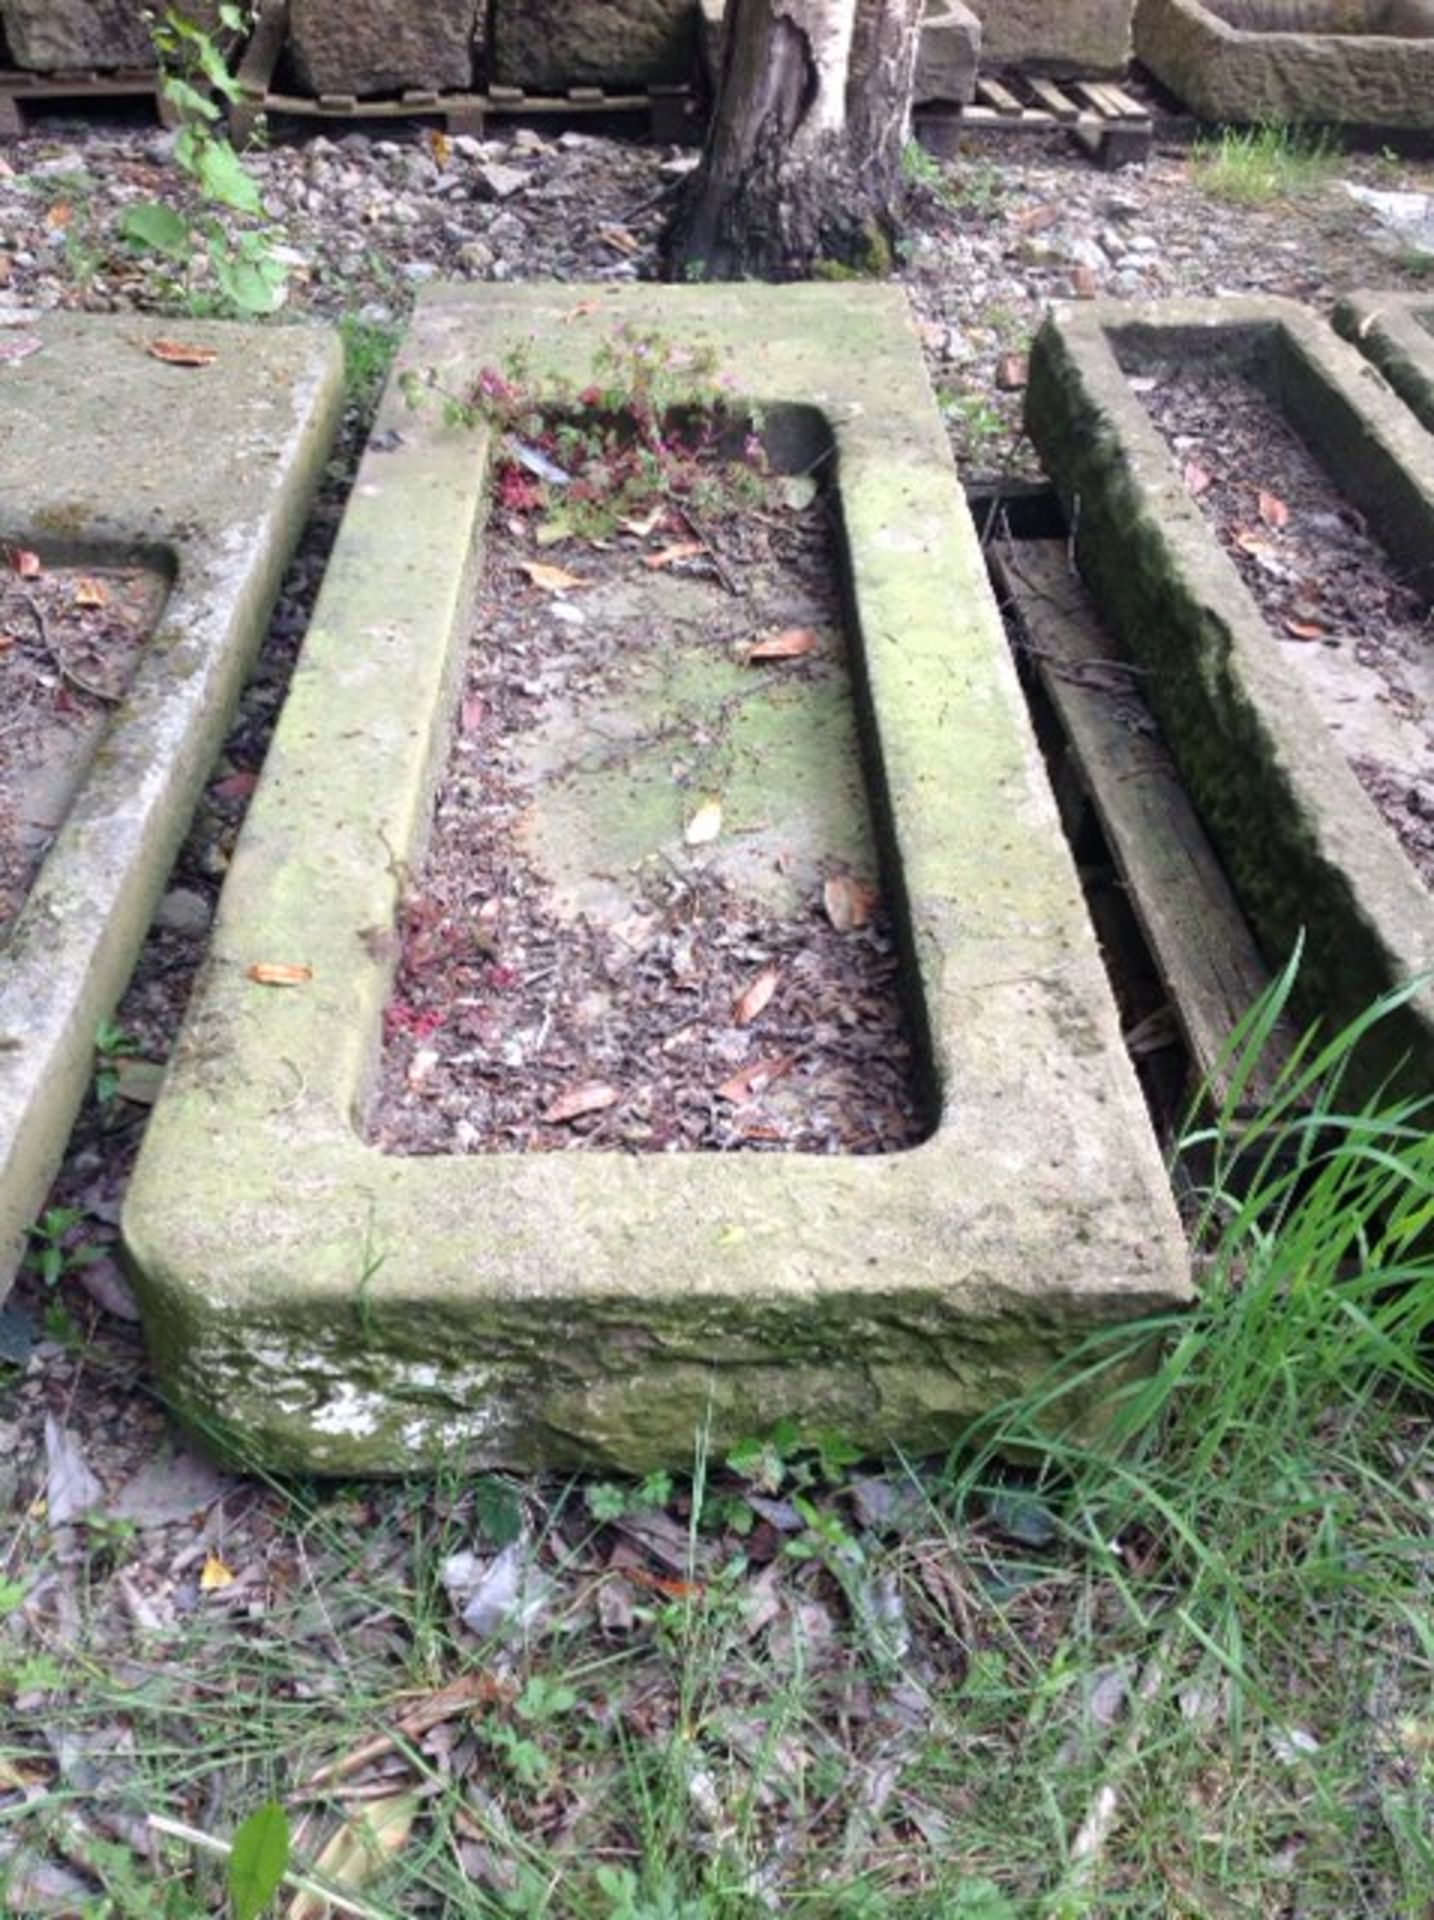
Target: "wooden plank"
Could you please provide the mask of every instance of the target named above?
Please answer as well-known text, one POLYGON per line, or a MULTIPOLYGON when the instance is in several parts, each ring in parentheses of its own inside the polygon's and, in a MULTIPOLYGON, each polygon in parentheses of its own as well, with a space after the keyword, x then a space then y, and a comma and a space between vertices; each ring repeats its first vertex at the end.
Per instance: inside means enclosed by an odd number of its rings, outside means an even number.
POLYGON ((1039 76, 1030 76, 1028 83, 1034 96, 1062 123, 1076 120, 1080 114, 1080 107, 1054 82, 1039 76))
POLYGON ((1021 103, 1013 93, 996 79, 983 77, 977 80, 976 91, 978 99, 1011 117, 1018 118, 1022 111, 1021 103))
POLYGON ((1148 122, 1150 117, 1145 107, 1116 83, 1106 83, 1106 91, 1118 113, 1124 118, 1148 122))
MULTIPOLYGON (((994 549, 993 569, 1020 618, 1034 666, 1059 719, 1198 1072, 1223 1103, 1230 1079, 1221 1062, 1231 1031, 1269 984, 1270 977, 1237 900, 1146 707, 1137 675, 1119 661, 1082 585, 1072 574, 1065 540, 1027 540, 994 549)), ((1254 1110, 1268 1101, 1276 1069, 1287 1053, 1291 1036, 1282 1032, 1272 1041, 1245 1091, 1242 1109, 1254 1110)))
POLYGON ((605 97, 602 88, 590 86, 574 86, 567 89, 566 98, 571 104, 579 106, 601 106, 605 97))
POLYGON ((1119 118, 1119 114, 1110 101, 1105 87, 1100 82, 1080 80, 1073 83, 1074 91, 1087 102, 1090 107, 1104 118, 1119 118))

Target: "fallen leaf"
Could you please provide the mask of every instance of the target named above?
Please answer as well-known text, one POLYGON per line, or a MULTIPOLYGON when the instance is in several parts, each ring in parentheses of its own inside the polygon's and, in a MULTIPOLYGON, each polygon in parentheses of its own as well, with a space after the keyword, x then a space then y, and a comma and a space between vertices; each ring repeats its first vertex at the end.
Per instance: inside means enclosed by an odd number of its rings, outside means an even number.
POLYGON ((790 1072, 796 1063, 792 1056, 781 1056, 751 1063, 734 1074, 717 1089, 717 1098, 739 1105, 754 1098, 790 1072))
POLYGON ((654 553, 644 556, 642 565, 651 570, 659 570, 685 560, 700 557, 708 550, 702 541, 685 541, 670 544, 654 553))
POLYGON ((575 320, 598 311, 601 303, 595 299, 588 299, 579 302, 563 315, 563 324, 570 324, 575 320))
POLYGON ((771 1002, 780 979, 780 969, 773 964, 761 970, 734 1004, 732 1018, 737 1026, 747 1026, 754 1022, 771 1002))
POLYGON ((164 1063, 137 1058, 124 1058, 115 1063, 115 1096, 133 1104, 149 1106, 156 1102, 163 1082, 165 1072, 164 1063))
POLYGON ((47 1469, 45 1506, 47 1518, 52 1526, 66 1525, 90 1513, 102 1505, 104 1496, 101 1484, 90 1468, 77 1437, 53 1416, 47 1414, 43 1425, 47 1469))
POLYGON ((587 1081, 571 1087, 557 1097, 544 1112, 543 1119, 550 1124, 565 1123, 592 1113, 604 1110, 616 1104, 622 1097, 618 1090, 601 1081, 587 1081))
POLYGON ((1313 641, 1325 637, 1326 629, 1318 623, 1301 621, 1287 617, 1284 622, 1285 631, 1293 638, 1304 641, 1313 641))
POLYGON ((446 169, 451 155, 451 139, 446 133, 438 129, 430 129, 427 134, 427 142, 434 159, 440 169, 446 169))
POLYGON ((1076 298, 1084 300, 1093 299, 1097 296, 1099 285, 1094 269, 1085 263, 1078 263, 1073 267, 1071 276, 1073 291, 1076 298))
POLYGON ((221 1591, 234 1584, 236 1576, 217 1551, 211 1548, 206 1555, 199 1577, 199 1587, 202 1592, 212 1592, 221 1591))
POLYGON ((704 801, 689 819, 684 830, 684 841, 689 846, 699 846, 709 844, 716 840, 721 833, 723 821, 722 801, 713 797, 704 801))
POLYGON ((218 359, 218 349, 165 338, 158 338, 149 343, 148 354, 164 363, 183 367, 200 368, 213 364, 218 359))
POLYGON ((623 519, 619 523, 621 529, 639 538, 648 538, 666 517, 667 509, 665 502, 658 502, 645 515, 623 519))
POLYGON ((827 880, 823 889, 823 903, 828 919, 835 930, 843 933, 863 928, 868 922, 877 897, 873 889, 849 874, 836 874, 827 880))
POLYGON ((252 771, 241 769, 225 776, 213 783, 210 791, 213 796, 223 799, 244 799, 253 793, 258 783, 258 774, 252 771))
POLYGON ((598 230, 597 238, 617 251, 629 256, 640 252, 640 244, 633 235, 624 229, 613 227, 605 227, 598 230))
POLYGON ((477 1706, 510 1701, 514 1690, 511 1683, 488 1673, 468 1672, 446 1686, 419 1699, 396 1720, 394 1734, 377 1734, 317 1770, 303 1784, 303 1791, 310 1792, 323 1785, 341 1780, 382 1758, 396 1746, 400 1738, 416 1740, 448 1720, 467 1713, 477 1706))
POLYGON ((314 978, 310 966, 272 963, 256 963, 247 969, 247 977, 258 984, 276 987, 295 987, 309 983, 314 978))
POLYGON ((109 604, 109 591, 103 582, 90 577, 81 577, 76 584, 74 596, 76 606, 83 608, 102 608, 109 604))
POLYGON ((1280 530, 1287 526, 1290 516, 1289 508, 1279 497, 1262 489, 1258 496, 1258 508, 1260 520, 1273 529, 1280 530))
POLYGON ((586 586, 588 582, 562 568, 538 562, 521 562, 519 568, 528 578, 533 585, 546 592, 558 594, 570 589, 586 586))
POLYGON ((15 364, 40 351, 43 345, 42 339, 32 336, 17 336, 13 337, 0 337, 0 364, 15 364))
POLYGON ((1190 461, 1185 466, 1183 476, 1186 489, 1192 497, 1200 497, 1213 483, 1213 475, 1196 462, 1190 461))
MULTIPOLYGON (((313 1864, 316 1874, 345 1889, 359 1889, 382 1872, 407 1844, 421 1801, 418 1793, 408 1792, 369 1802, 350 1815, 335 1831, 313 1864)), ((305 1889, 299 1893, 287 1908, 287 1920, 328 1920, 333 1908, 319 1893, 305 1889)))
POLYGON ((1235 545, 1254 558, 1270 552, 1272 544, 1257 531, 1247 528, 1235 528, 1231 537, 1235 545))
POLYGON ((799 658, 815 652, 819 644, 819 635, 811 628, 792 627, 764 637, 747 647, 744 657, 749 663, 799 658))
POLYGON ((37 578, 42 572, 42 564, 38 555, 28 549, 8 547, 4 549, 7 563, 13 573, 22 578, 37 578))
POLYGON ((467 695, 462 701, 460 713, 460 730, 463 735, 469 735, 476 731, 481 725, 484 713, 484 701, 480 695, 467 695))
POLYGON ((64 230, 72 224, 74 211, 70 202, 58 201, 48 209, 45 217, 46 225, 53 230, 64 230))
POLYGON ((701 1583, 657 1574, 640 1567, 626 1569, 625 1577, 630 1584, 675 1600, 685 1600, 701 1597, 704 1591, 701 1583))

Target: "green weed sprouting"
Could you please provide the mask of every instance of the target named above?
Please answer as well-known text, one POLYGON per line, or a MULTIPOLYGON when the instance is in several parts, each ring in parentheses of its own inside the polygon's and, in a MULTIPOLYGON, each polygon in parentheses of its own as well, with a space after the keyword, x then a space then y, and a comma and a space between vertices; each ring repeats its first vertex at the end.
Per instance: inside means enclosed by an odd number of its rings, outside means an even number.
POLYGON ((483 368, 470 392, 456 395, 443 389, 433 372, 405 371, 399 381, 409 405, 419 409, 436 396, 450 427, 486 427, 498 441, 494 483, 496 503, 510 512, 541 514, 545 544, 565 537, 599 539, 663 506, 705 519, 762 504, 769 476, 759 412, 735 405, 710 347, 682 345, 655 331, 622 326, 596 347, 586 379, 536 371, 528 348, 514 348, 500 368, 483 368))
MULTIPOLYGON (((257 316, 274 312, 284 299, 287 271, 275 252, 275 232, 266 224, 259 185, 218 125, 224 113, 218 101, 235 99, 240 90, 214 37, 172 7, 152 24, 151 33, 161 74, 160 90, 180 121, 173 158, 190 185, 186 206, 181 210, 161 201, 140 202, 126 209, 119 222, 119 234, 134 247, 159 255, 181 268, 184 293, 193 301, 188 279, 196 252, 206 254, 223 304, 243 314, 257 316)), ((224 0, 217 10, 220 26, 235 34, 246 30, 249 8, 224 0)))

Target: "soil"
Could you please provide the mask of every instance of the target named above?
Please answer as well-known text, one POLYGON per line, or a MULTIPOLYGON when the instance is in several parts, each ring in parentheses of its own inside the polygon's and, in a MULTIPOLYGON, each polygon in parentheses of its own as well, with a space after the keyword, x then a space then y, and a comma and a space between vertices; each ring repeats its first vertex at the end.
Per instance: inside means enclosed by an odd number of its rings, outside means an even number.
POLYGON ((388 1151, 406 1153, 557 1150, 885 1152, 915 1143, 923 1131, 897 982, 898 954, 876 891, 876 857, 861 783, 827 503, 811 487, 785 504, 775 481, 764 504, 702 519, 700 540, 680 508, 655 508, 606 540, 540 544, 541 518, 512 512, 492 526, 458 721, 427 857, 408 895, 372 1135, 388 1151), (761 757, 770 777, 754 799, 751 763, 761 757), (794 759, 782 729, 813 734, 794 759), (785 657, 746 659, 780 635, 785 657))
POLYGON ((1265 617, 1273 637, 1314 699, 1363 787, 1427 886, 1434 889, 1434 641, 1428 603, 1408 582, 1255 380, 1224 369, 1199 373, 1170 368, 1138 382, 1145 405, 1181 464, 1184 477, 1265 617))
POLYGON ((10 547, 0 572, 0 895, 0 940, 17 916, 115 704, 122 697, 164 603, 168 586, 158 574, 142 568, 47 567, 29 550, 10 547))

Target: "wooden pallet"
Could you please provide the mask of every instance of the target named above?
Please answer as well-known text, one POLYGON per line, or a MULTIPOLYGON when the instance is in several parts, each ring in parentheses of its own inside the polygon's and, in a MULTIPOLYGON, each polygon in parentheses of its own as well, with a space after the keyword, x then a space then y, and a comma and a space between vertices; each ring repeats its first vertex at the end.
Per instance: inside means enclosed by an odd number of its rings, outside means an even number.
POLYGON ((693 90, 685 86, 653 86, 640 91, 614 92, 594 87, 573 87, 560 94, 531 93, 519 88, 491 84, 481 90, 450 93, 416 90, 378 99, 343 95, 301 96, 275 91, 274 80, 287 33, 288 0, 263 0, 250 44, 236 76, 239 92, 229 109, 231 139, 241 150, 252 137, 261 114, 336 120, 436 119, 448 135, 482 135, 489 118, 646 114, 652 138, 662 142, 684 142, 695 137, 693 90))
POLYGON ((30 128, 32 107, 41 102, 59 102, 82 106, 102 101, 132 98, 152 99, 160 122, 167 127, 175 124, 174 113, 162 92, 159 72, 152 69, 97 69, 45 72, 0 69, 0 139, 22 138, 30 128))
POLYGON ((986 133, 1043 132, 1065 129, 1105 171, 1145 162, 1155 139, 1151 113, 1116 83, 1091 80, 1057 82, 1037 76, 1015 75, 1002 79, 991 76, 978 77, 975 102, 965 107, 934 105, 915 111, 915 131, 920 142, 940 158, 953 157, 963 136, 986 133))
MULTIPOLYGON (((1072 565, 1065 539, 1025 538, 995 543, 988 556, 998 589, 1017 617, 1027 657, 1056 715, 1078 791, 1095 812, 1198 1076, 1221 1108, 1232 1095, 1229 1035, 1271 981, 1268 969, 1140 691, 1139 675, 1113 645, 1072 565)), ((1234 1105, 1237 1116, 1248 1117, 1268 1102, 1279 1066, 1288 1059, 1295 1036, 1283 1027, 1276 1032, 1234 1105)))

